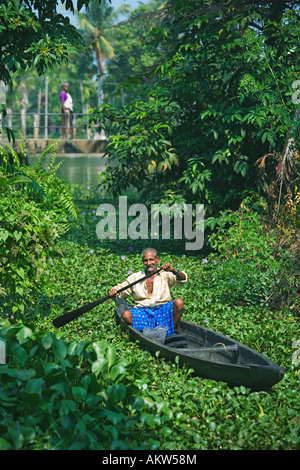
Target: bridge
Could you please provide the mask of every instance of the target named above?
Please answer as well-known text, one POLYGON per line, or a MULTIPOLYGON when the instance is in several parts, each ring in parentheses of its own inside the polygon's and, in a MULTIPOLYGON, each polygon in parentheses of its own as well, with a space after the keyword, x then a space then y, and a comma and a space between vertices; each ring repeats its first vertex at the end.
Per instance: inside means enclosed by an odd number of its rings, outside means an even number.
MULTIPOLYGON (((102 156, 105 152, 107 140, 105 139, 60 139, 62 138, 54 139, 16 139, 14 147, 15 151, 19 151, 21 143, 24 142, 26 145, 27 152, 30 154, 35 155, 41 154, 46 147, 51 143, 56 142, 58 146, 57 155, 66 155, 71 154, 86 155, 90 155, 92 154, 102 156)), ((2 142, 6 143, 8 142, 3 140, 2 142)))
MULTIPOLYGON (((62 125, 61 113, 17 113, 8 112, 6 117, 3 121, 2 126, 10 128, 15 133, 16 140, 13 146, 16 151, 18 151, 22 142, 26 144, 27 150, 30 154, 41 154, 46 147, 53 142, 57 142, 58 147, 57 154, 83 154, 81 155, 96 154, 103 155, 106 149, 107 139, 104 133, 99 134, 96 126, 93 128, 87 128, 87 122, 90 115, 81 113, 72 113, 72 125, 70 128, 68 115, 64 125, 62 125)), ((6 139, 5 131, 3 131, 0 143, 9 143, 6 139)))

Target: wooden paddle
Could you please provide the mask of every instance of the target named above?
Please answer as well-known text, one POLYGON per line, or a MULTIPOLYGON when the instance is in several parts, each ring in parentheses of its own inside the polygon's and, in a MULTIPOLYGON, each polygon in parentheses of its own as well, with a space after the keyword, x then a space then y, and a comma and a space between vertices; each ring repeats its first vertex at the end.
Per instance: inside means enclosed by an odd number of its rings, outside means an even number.
MULTIPOLYGON (((77 318, 87 312, 99 305, 112 298, 109 294, 107 296, 71 311, 58 317, 53 320, 53 325, 56 327, 61 327, 77 318)), ((159 269, 145 276, 122 288, 117 291, 118 294, 125 290, 142 281, 149 277, 153 276, 162 270, 160 267, 159 269)))

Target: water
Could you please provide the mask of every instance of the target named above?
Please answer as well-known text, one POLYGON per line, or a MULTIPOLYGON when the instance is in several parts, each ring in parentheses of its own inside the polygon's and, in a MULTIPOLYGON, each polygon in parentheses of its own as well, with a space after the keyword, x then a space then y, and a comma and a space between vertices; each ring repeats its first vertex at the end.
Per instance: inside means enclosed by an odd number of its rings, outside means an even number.
MULTIPOLYGON (((99 156, 73 156, 67 155, 69 156, 57 156, 55 160, 55 165, 62 161, 62 163, 56 173, 57 177, 72 184, 77 184, 85 186, 97 187, 99 174, 106 168, 107 159, 99 156)), ((40 156, 29 156, 29 164, 33 165, 39 160, 40 156)), ((47 159, 43 166, 49 162, 47 159)))

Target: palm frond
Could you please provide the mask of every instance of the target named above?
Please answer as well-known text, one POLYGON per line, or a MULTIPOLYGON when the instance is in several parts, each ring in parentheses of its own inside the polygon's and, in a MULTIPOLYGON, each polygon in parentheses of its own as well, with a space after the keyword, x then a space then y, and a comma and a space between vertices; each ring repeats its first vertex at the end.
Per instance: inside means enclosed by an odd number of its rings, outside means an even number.
POLYGON ((265 167, 265 165, 267 157, 272 156, 274 157, 276 155, 273 153, 269 153, 265 155, 264 156, 259 158, 255 163, 256 166, 257 164, 260 169, 264 169, 265 167))
POLYGON ((9 165, 10 163, 10 158, 12 159, 13 163, 14 166, 19 167, 20 165, 20 160, 18 155, 16 151, 8 144, 7 143, 5 148, 1 143, 0 145, 0 165, 1 163, 1 159, 5 165, 9 165), (10 151, 10 155, 8 151, 8 149, 10 151), (11 158, 10 156, 11 154, 11 158))
POLYGON ((52 155, 51 161, 54 164, 58 147, 58 143, 56 142, 52 142, 54 143, 49 144, 43 151, 39 159, 35 164, 33 167, 34 168, 42 168, 42 166, 46 159, 51 153, 52 155))
POLYGON ((79 27, 83 30, 87 32, 93 36, 96 36, 97 34, 97 26, 96 26, 90 22, 86 15, 82 13, 76 12, 77 18, 78 16, 78 21, 79 27))
POLYGON ((114 59, 115 57, 115 52, 114 48, 110 42, 102 35, 101 34, 100 40, 102 53, 109 59, 114 59))
MULTIPOLYGON (((289 186, 292 177, 297 171, 296 167, 295 160, 298 154, 297 151, 295 140, 293 137, 289 137, 287 140, 282 153, 282 158, 279 164, 276 169, 277 174, 277 178, 280 184, 279 198, 278 203, 278 209, 279 209, 281 201, 282 190, 283 184, 289 186)), ((296 125, 299 120, 300 115, 300 111, 296 109, 295 115, 293 120, 296 125)))
POLYGON ((277 174, 277 178, 280 184, 280 187, 278 203, 278 208, 280 207, 282 191, 283 184, 289 185, 292 175, 296 172, 295 157, 296 152, 294 138, 289 138, 283 152, 283 157, 276 169, 277 174))
POLYGON ((145 27, 148 29, 154 26, 158 26, 162 23, 166 21, 170 21, 172 15, 171 14, 170 4, 169 0, 166 0, 158 9, 158 10, 145 13, 136 14, 127 19, 113 25, 117 29, 119 26, 135 24, 145 27))

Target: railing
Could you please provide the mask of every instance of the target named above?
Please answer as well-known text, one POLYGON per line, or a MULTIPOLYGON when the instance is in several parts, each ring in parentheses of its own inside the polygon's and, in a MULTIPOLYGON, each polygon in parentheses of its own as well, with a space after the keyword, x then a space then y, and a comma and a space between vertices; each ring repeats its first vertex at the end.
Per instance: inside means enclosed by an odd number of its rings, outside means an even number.
POLYGON ((86 126, 88 114, 78 113, 72 113, 72 125, 69 129, 68 122, 68 114, 63 115, 65 119, 65 125, 61 113, 42 113, 22 112, 18 113, 12 112, 8 112, 2 123, 3 127, 7 127, 13 130, 16 138, 22 137, 26 139, 58 139, 65 138, 88 139, 106 139, 103 133, 99 134, 96 129, 97 128, 91 129, 86 126))

